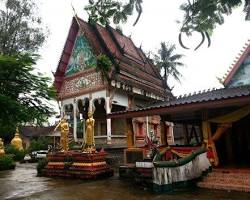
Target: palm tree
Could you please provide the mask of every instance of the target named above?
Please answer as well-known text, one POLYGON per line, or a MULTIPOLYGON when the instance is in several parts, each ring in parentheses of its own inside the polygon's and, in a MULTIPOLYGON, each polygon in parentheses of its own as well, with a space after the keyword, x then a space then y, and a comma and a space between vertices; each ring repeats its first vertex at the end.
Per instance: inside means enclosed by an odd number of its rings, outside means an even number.
POLYGON ((166 42, 161 42, 161 47, 158 51, 158 55, 155 55, 155 59, 154 60, 156 65, 160 72, 163 71, 164 71, 163 78, 166 85, 168 85, 167 83, 169 76, 171 76, 180 83, 181 83, 181 79, 182 75, 178 69, 178 67, 184 66, 184 64, 183 63, 179 61, 184 55, 175 53, 176 48, 174 44, 164 43, 166 42))

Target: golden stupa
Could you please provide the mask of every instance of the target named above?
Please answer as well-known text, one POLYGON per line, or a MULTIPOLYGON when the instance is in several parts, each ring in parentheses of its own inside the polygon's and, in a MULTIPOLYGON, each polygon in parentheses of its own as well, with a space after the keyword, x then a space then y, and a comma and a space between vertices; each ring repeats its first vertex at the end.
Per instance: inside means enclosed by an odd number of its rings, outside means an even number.
POLYGON ((2 138, 0 138, 0 156, 5 155, 4 144, 2 138))
POLYGON ((21 150, 23 150, 22 139, 21 140, 19 132, 18 128, 17 126, 16 131, 14 138, 11 140, 11 145, 13 145, 16 149, 21 150))

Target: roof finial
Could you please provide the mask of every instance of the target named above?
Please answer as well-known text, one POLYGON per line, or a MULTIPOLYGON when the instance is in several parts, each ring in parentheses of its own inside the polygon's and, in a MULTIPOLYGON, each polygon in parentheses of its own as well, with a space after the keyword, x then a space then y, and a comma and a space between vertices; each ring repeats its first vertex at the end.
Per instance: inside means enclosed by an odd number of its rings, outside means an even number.
POLYGON ((139 48, 142 49, 142 41, 141 44, 139 48))
POLYGON ((76 12, 73 6, 72 1, 71 3, 72 8, 74 15, 74 17, 79 27, 79 29, 82 35, 83 34, 84 36, 84 32, 81 26, 76 12))

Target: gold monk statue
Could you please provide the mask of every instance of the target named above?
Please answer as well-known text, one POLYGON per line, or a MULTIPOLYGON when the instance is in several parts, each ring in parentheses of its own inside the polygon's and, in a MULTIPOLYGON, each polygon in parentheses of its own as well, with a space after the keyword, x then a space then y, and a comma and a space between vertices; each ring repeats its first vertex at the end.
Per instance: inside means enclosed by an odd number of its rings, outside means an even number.
POLYGON ((69 136, 69 125, 66 119, 63 117, 55 128, 54 131, 56 131, 59 127, 60 126, 61 137, 60 138, 60 144, 61 152, 67 152, 69 149, 68 134, 69 136))
POLYGON ((89 152, 95 151, 94 133, 94 127, 95 121, 93 117, 93 114, 90 110, 88 113, 88 119, 86 121, 86 125, 85 138, 84 149, 82 150, 89 152))
POLYGON ((5 155, 4 144, 2 138, 0 138, 0 156, 5 155))

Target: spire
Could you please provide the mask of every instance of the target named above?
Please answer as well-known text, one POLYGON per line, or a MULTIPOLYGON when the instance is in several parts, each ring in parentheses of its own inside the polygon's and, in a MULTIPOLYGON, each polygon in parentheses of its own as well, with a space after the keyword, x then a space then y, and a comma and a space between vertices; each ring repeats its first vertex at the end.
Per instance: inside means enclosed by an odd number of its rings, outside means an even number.
POLYGON ((74 18, 76 21, 79 27, 79 29, 82 35, 84 35, 84 31, 81 26, 79 20, 79 19, 75 10, 72 3, 71 4, 74 15, 74 18))

